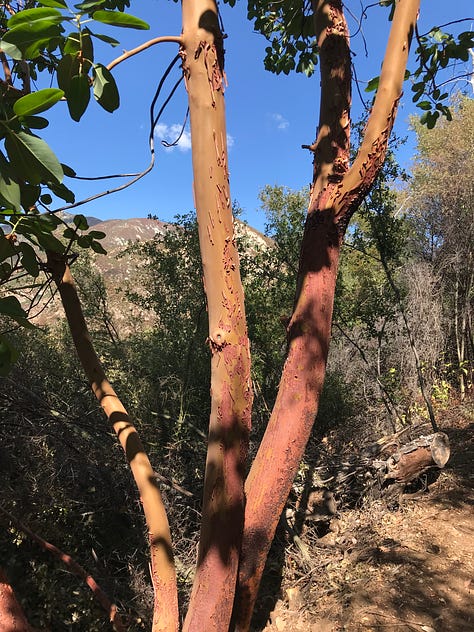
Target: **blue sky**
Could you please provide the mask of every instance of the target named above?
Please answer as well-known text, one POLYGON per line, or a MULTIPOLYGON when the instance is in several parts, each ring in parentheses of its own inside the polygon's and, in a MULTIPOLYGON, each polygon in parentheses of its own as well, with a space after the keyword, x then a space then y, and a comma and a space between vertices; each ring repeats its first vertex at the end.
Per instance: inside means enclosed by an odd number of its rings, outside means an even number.
MULTIPOLYGON (((257 228, 263 229, 265 218, 259 207, 258 193, 267 184, 277 184, 299 189, 310 182, 312 170, 311 155, 300 147, 313 141, 318 118, 319 80, 317 71, 310 79, 300 75, 274 76, 263 69, 264 48, 267 44, 262 36, 253 32, 251 23, 246 20, 246 1, 238 0, 236 7, 221 6, 226 33, 226 72, 229 85, 226 92, 227 123, 232 197, 244 208, 244 219, 257 228)), ((70 165, 82 176, 137 172, 145 168, 149 162, 148 142, 149 106, 163 71, 177 52, 177 45, 168 43, 155 46, 116 67, 114 72, 121 94, 121 108, 110 115, 93 102, 79 124, 69 120, 65 104, 59 103, 51 112, 51 125, 43 134, 62 162, 70 165)), ((193 210, 191 156, 187 129, 180 145, 172 149, 164 149, 159 142, 162 137, 170 140, 182 124, 186 111, 186 93, 181 85, 164 114, 155 133, 157 156, 155 169, 138 183, 122 192, 104 197, 74 211, 104 219, 146 216, 150 212, 165 221, 171 221, 176 214, 193 210)), ((178 35, 180 31, 180 5, 166 0, 141 0, 132 4, 130 12, 146 20, 151 25, 150 32, 105 27, 101 30, 122 41, 118 49, 106 47, 96 52, 96 60, 106 64, 124 51, 158 35, 178 35)), ((364 83, 379 73, 389 27, 386 9, 375 6, 369 10, 363 27, 368 56, 361 35, 353 38, 354 61, 363 96, 364 83)), ((440 0, 422 0, 420 30, 474 14, 471 0, 458 0, 449 4, 440 0)), ((408 85, 399 110, 396 131, 401 136, 407 135, 408 117, 414 110, 408 85)), ((68 182, 80 200, 104 189, 104 183, 80 183, 68 182)), ((401 161, 407 165, 414 150, 411 139, 400 154, 401 161)), ((357 120, 363 110, 360 98, 354 89, 353 120, 357 120)), ((360 2, 349 1, 348 7, 355 16, 361 13, 360 2)), ((169 89, 180 76, 177 67, 168 84, 169 89)), ((348 12, 349 29, 354 33, 357 25, 348 12)), ((455 27, 459 30, 470 30, 472 23, 468 22, 455 27)), ((111 180, 105 187, 110 189, 123 181, 111 180)))

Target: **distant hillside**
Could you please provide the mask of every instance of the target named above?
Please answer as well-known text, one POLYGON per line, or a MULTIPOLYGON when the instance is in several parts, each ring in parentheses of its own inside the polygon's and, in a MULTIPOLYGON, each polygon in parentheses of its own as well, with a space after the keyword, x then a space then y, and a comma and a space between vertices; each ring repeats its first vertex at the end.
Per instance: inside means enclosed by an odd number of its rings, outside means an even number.
MULTIPOLYGON (((124 335, 136 329, 136 325, 138 321, 151 324, 154 318, 152 314, 146 313, 135 305, 131 304, 125 297, 124 290, 128 285, 133 285, 140 262, 135 255, 128 254, 122 254, 131 243, 151 241, 156 235, 162 235, 167 231, 174 230, 175 225, 155 219, 144 218, 116 219, 102 221, 94 217, 87 217, 89 226, 107 235, 101 242, 108 255, 98 255, 91 253, 94 264, 103 276, 108 295, 108 306, 120 335, 124 335)), ((62 317, 62 309, 57 296, 47 309, 41 312, 34 322, 39 325, 47 325, 62 317)), ((240 234, 244 233, 249 237, 250 243, 255 243, 261 245, 268 245, 272 241, 261 233, 237 219, 236 224, 236 232, 240 234)), ((73 215, 63 214, 63 219, 72 221, 73 215)))

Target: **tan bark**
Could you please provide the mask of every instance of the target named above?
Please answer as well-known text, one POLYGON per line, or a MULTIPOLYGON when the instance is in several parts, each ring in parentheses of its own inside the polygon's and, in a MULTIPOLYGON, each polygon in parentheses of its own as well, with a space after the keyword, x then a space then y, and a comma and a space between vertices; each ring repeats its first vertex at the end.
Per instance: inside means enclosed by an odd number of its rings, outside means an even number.
POLYGON ((104 370, 95 352, 83 314, 81 305, 70 270, 63 258, 53 253, 48 253, 48 266, 57 285, 79 359, 93 391, 116 434, 124 451, 139 492, 149 532, 152 578, 155 600, 152 632, 176 632, 178 628, 178 612, 176 575, 174 566, 170 531, 165 509, 153 469, 136 430, 132 423, 126 410, 106 377, 104 370))
POLYGON ((252 397, 250 381, 250 357, 238 256, 234 240, 229 179, 224 100, 223 46, 215 2, 211 0, 183 0, 183 68, 189 97, 195 200, 209 320, 209 345, 211 353, 211 409, 198 565, 184 630, 204 632, 213 630, 220 632, 228 629, 235 589, 243 524, 244 504, 243 484, 248 443, 252 397))
POLYGON ((314 0, 314 9, 321 56, 321 111, 318 137, 311 149, 316 153, 311 198, 301 250, 296 304, 288 329, 288 353, 277 398, 268 426, 246 482, 247 498, 238 590, 234 615, 236 631, 243 632, 248 630, 267 554, 316 416, 325 374, 340 246, 349 220, 372 185, 382 165, 401 92, 410 41, 418 11, 419 0, 398 0, 383 65, 378 91, 360 149, 352 167, 348 170, 350 86, 350 61, 347 30, 340 0, 314 0))

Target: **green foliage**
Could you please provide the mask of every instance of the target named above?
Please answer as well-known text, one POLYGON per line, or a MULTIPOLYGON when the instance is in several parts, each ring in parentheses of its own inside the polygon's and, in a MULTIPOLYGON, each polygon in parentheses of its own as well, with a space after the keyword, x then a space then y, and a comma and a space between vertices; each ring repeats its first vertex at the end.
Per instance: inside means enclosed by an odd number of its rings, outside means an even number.
MULTIPOLYGON (((446 84, 452 82, 453 78, 449 76, 444 82, 445 75, 444 71, 457 63, 468 63, 470 51, 474 46, 474 31, 465 31, 458 34, 449 33, 439 27, 433 27, 430 31, 422 35, 416 32, 416 66, 414 70, 407 70, 405 74, 405 80, 411 79, 412 101, 424 112, 420 117, 420 123, 429 129, 433 129, 441 115, 448 121, 452 121, 452 113, 449 106, 450 92, 445 89, 446 84)), ((374 77, 368 84, 366 88, 368 92, 377 90, 380 77, 374 77)), ((390 4, 392 18, 395 3, 391 1, 384 4, 390 4)))
POLYGON ((277 74, 283 73, 288 74, 294 70, 311 76, 318 62, 318 50, 315 35, 314 21, 310 3, 300 0, 296 2, 261 3, 249 0, 248 5, 248 19, 253 21, 255 30, 261 33, 271 42, 271 46, 267 47, 264 62, 265 68, 277 74))
MULTIPOLYGON (((288 74, 293 71, 312 76, 318 61, 319 51, 316 36, 313 4, 304 0, 261 3, 254 0, 248 0, 248 19, 253 21, 255 30, 262 34, 271 44, 265 50, 264 64, 266 69, 277 74, 288 74)), ((421 35, 416 33, 417 48, 415 52, 417 65, 414 70, 406 70, 405 79, 412 79, 413 102, 424 111, 420 121, 431 130, 441 115, 450 120, 451 114, 448 105, 449 93, 444 90, 443 71, 457 62, 467 62, 469 58, 469 50, 474 47, 474 31, 467 31, 456 34, 445 32, 442 28, 435 26, 428 33, 421 35)), ((388 19, 392 20, 395 8, 395 0, 385 0, 378 3, 382 6, 391 8, 388 19)), ((369 80, 366 91, 370 92, 378 90, 379 76, 369 80)))
MULTIPOLYGON (((118 89, 112 74, 105 66, 95 60, 93 37, 114 46, 119 42, 94 30, 102 24, 144 30, 149 26, 141 20, 123 12, 129 1, 84 2, 71 8, 62 0, 45 0, 37 6, 27 5, 3 21, 2 50, 11 69, 0 95, 0 246, 0 285, 7 286, 26 274, 38 280, 40 270, 44 268, 40 255, 48 250, 66 255, 74 244, 82 248, 90 248, 98 253, 106 253, 99 241, 104 235, 95 231, 84 234, 88 227, 83 217, 72 227, 49 210, 54 196, 72 204, 75 200, 74 193, 63 183, 64 175, 74 175, 73 171, 62 164, 47 143, 32 131, 46 128, 49 119, 35 115, 46 112, 62 98, 66 99, 71 118, 79 122, 88 107, 92 88, 95 100, 108 112, 116 111, 120 103, 118 89), (45 71, 56 74, 59 88, 47 88, 28 93, 30 81, 45 71)), ((15 357, 7 343, 3 342, 2 367, 15 357)), ((24 325, 27 313, 23 312, 17 323, 24 325)))

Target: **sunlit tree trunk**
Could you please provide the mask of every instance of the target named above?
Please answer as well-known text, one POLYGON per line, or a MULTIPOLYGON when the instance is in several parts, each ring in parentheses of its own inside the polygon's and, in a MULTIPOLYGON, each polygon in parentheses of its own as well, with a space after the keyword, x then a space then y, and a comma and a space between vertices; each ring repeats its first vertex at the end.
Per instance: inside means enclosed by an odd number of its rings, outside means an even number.
POLYGON ((220 30, 216 4, 213 0, 183 0, 183 45, 182 49, 183 69, 189 97, 195 200, 209 321, 209 345, 211 356, 211 409, 200 540, 197 569, 184 629, 190 632, 225 631, 229 626, 236 583, 244 514, 244 482, 252 399, 250 380, 250 357, 238 256, 234 240, 229 179, 224 101, 224 59, 222 35, 220 30))
POLYGON ((81 364, 94 393, 116 434, 124 451, 139 492, 149 532, 152 583, 154 590, 154 604, 152 632, 176 632, 179 625, 176 574, 173 558, 170 529, 165 509, 154 471, 138 434, 125 408, 107 378, 94 348, 83 314, 81 305, 70 269, 63 257, 54 253, 48 253, 48 267, 57 285, 74 344, 81 364))
POLYGON ((349 168, 350 87, 351 79, 348 34, 341 1, 337 0, 313 0, 317 34, 321 58, 321 105, 318 137, 311 148, 314 153, 314 169, 312 190, 301 250, 297 294, 294 311, 288 327, 288 353, 275 405, 266 431, 246 483, 247 498, 238 590, 234 613, 235 629, 242 632, 248 629, 266 559, 279 519, 292 485, 316 416, 324 379, 329 345, 336 278, 341 244, 349 220, 372 185, 383 163, 401 92, 409 46, 419 8, 419 0, 399 0, 396 7, 375 102, 366 127, 362 143, 353 165, 349 168))

